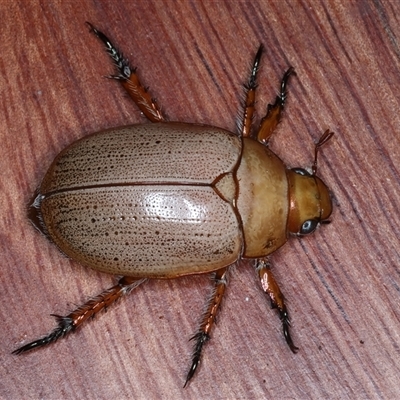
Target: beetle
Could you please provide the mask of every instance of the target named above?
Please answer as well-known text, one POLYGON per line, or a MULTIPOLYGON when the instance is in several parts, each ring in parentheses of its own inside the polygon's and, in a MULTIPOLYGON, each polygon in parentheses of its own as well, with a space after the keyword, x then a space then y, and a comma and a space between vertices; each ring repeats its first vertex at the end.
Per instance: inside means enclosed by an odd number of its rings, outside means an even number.
POLYGON ((263 49, 259 46, 246 86, 242 120, 237 134, 212 126, 167 121, 156 101, 142 85, 135 70, 104 33, 87 23, 91 32, 100 39, 115 64, 117 73, 110 76, 120 82, 145 116, 153 123, 125 126, 94 133, 71 144, 54 159, 29 207, 29 216, 34 225, 68 257, 96 270, 123 276, 116 285, 88 301, 66 316, 56 316, 58 325, 50 334, 14 350, 15 355, 54 342, 80 326, 88 319, 148 279, 169 279, 191 274, 214 273, 214 289, 194 338, 194 350, 184 386, 191 380, 200 362, 203 345, 207 342, 226 288, 228 268, 243 259, 251 259, 264 289, 279 314, 286 343, 293 352, 297 352, 289 331, 290 321, 283 295, 272 273, 268 257, 285 243, 291 234, 304 235, 313 232, 320 223, 328 223, 333 208, 328 188, 317 175, 317 151, 334 133, 327 130, 315 146, 315 157, 311 172, 301 168, 287 168, 278 156, 269 149, 268 142, 280 119, 285 105, 289 77, 295 73, 291 66, 282 77, 279 94, 273 105, 269 105, 257 131, 251 129, 255 109, 256 79, 263 49))

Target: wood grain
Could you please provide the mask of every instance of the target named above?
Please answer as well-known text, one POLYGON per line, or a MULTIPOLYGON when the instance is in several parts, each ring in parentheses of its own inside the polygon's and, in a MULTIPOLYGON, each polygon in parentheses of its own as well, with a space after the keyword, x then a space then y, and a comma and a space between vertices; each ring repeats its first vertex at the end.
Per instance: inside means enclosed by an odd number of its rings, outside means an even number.
POLYGON ((0 398, 86 399, 131 398, 139 399, 318 398, 342 399, 399 397, 400 355, 400 272, 399 240, 400 176, 400 76, 399 71, 400 3, 395 1, 266 1, 262 2, 166 1, 121 2, 109 1, 57 1, 15 2, 0 0, 0 36, 2 47, 0 59, 0 128, 1 283, 0 398), (86 19, 105 31, 131 60, 171 120, 213 124, 234 131, 245 79, 258 44, 266 46, 259 78, 258 117, 277 94, 279 79, 290 64, 298 75, 291 81, 285 116, 270 146, 290 166, 310 166, 313 155, 313 143, 327 127, 337 134, 321 151, 318 172, 331 189, 336 203, 331 223, 307 238, 293 239, 272 257, 275 274, 288 300, 294 340, 301 350, 294 356, 284 342, 275 310, 271 310, 251 267, 245 263, 233 270, 217 326, 205 351, 200 371, 187 389, 182 388, 189 363, 192 343, 187 341, 195 331, 211 284, 207 276, 148 282, 94 321, 59 343, 29 354, 15 356, 10 354, 16 347, 51 330, 55 324, 49 314, 64 314, 115 281, 113 277, 83 268, 62 256, 55 247, 35 231, 26 218, 26 205, 53 158, 65 145, 96 130, 145 121, 117 83, 102 78, 113 70, 98 41, 87 32, 86 19))

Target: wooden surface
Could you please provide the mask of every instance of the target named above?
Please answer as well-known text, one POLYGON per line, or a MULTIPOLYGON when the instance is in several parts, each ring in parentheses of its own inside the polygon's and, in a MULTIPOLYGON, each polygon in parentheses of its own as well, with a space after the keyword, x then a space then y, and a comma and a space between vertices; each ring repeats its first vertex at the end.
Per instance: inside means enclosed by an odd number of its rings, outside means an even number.
POLYGON ((6 399, 125 399, 234 399, 315 399, 400 398, 400 276, 399 272, 400 194, 400 62, 400 1, 267 1, 263 2, 183 1, 124 1, 0 1, 0 76, 1 264, 0 397, 6 399), (281 75, 292 64, 298 75, 292 79, 284 119, 270 145, 290 166, 310 166, 313 158, 313 143, 327 127, 337 133, 319 156, 319 174, 332 190, 335 206, 331 225, 321 227, 312 237, 292 240, 271 257, 276 277, 286 296, 292 318, 292 337, 301 350, 293 356, 282 338, 279 319, 267 300, 250 265, 243 264, 231 273, 230 282, 217 325, 205 350, 201 369, 187 389, 182 388, 189 365, 192 344, 187 341, 195 331, 211 284, 207 276, 149 282, 77 332, 47 348, 20 356, 10 355, 15 348, 50 331, 55 325, 50 313, 64 314, 114 282, 114 278, 82 267, 66 259, 27 222, 26 205, 55 155, 69 143, 96 130, 145 121, 117 83, 102 78, 113 70, 101 44, 87 31, 86 19, 107 33, 139 69, 142 78, 172 120, 213 124, 233 131, 245 80, 259 42, 266 46, 259 77, 258 110, 274 99, 281 75))

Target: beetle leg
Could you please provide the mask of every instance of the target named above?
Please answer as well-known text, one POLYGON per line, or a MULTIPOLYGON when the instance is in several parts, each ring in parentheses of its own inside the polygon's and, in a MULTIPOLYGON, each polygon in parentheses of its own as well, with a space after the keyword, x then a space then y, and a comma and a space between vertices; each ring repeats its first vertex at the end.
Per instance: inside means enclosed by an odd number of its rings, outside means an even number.
POLYGON ((199 330, 190 340, 195 340, 194 351, 192 357, 192 364, 188 373, 184 386, 185 387, 193 376, 200 362, 201 354, 203 345, 210 339, 210 332, 215 321, 216 315, 225 292, 227 281, 227 272, 228 268, 223 268, 215 272, 215 286, 209 301, 208 301, 206 309, 203 315, 199 330))
POLYGON ((152 122, 158 122, 166 120, 155 100, 148 92, 147 88, 143 87, 136 73, 136 68, 131 67, 128 59, 124 58, 122 54, 101 31, 97 30, 93 25, 88 22, 86 22, 90 29, 104 44, 108 53, 114 62, 118 74, 109 76, 109 78, 120 80, 122 85, 139 108, 144 115, 152 122))
POLYGON ((290 348, 293 353, 297 353, 298 349, 294 344, 290 335, 289 329, 290 325, 290 321, 289 317, 284 300, 284 297, 274 277, 270 268, 270 264, 266 260, 262 259, 258 259, 256 262, 256 270, 259 276, 264 291, 267 293, 271 300, 272 307, 278 309, 281 321, 282 321, 283 333, 286 341, 290 348))
POLYGON ((256 78, 263 49, 263 45, 260 45, 255 57, 252 68, 250 77, 248 82, 245 86, 246 93, 244 105, 243 119, 240 125, 240 133, 242 137, 247 137, 251 135, 251 129, 255 106, 255 94, 257 86, 256 78))
POLYGON ((287 84, 290 76, 295 73, 293 67, 290 67, 286 72, 283 77, 281 83, 280 90, 280 94, 276 98, 274 105, 269 104, 267 108, 267 114, 262 118, 257 136, 257 141, 267 144, 271 136, 279 122, 280 122, 282 111, 284 107, 287 95, 287 84))
POLYGON ((73 331, 85 322, 88 318, 92 317, 100 311, 108 307, 122 296, 129 293, 134 288, 146 280, 129 277, 123 277, 119 280, 118 284, 106 290, 99 295, 91 299, 68 315, 66 316, 53 315, 57 318, 58 325, 50 334, 42 338, 27 344, 13 351, 13 354, 19 354, 31 350, 35 348, 44 346, 53 342, 73 331))

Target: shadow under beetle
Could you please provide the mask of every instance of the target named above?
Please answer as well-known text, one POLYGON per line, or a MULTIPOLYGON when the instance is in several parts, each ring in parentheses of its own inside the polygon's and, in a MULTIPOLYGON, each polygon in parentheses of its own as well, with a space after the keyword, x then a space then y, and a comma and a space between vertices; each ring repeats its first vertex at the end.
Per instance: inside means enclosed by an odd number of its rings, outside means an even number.
POLYGON ((167 121, 156 102, 141 84, 135 70, 104 34, 88 23, 89 28, 104 44, 116 67, 117 74, 110 77, 119 81, 143 113, 153 124, 139 124, 111 129, 92 134, 73 143, 59 154, 52 163, 29 208, 29 215, 34 225, 72 259, 97 270, 123 276, 116 285, 90 300, 66 316, 56 316, 58 325, 49 335, 25 345, 13 352, 18 354, 53 342, 75 329, 88 319, 149 278, 167 279, 187 275, 215 272, 214 291, 208 303, 197 333, 192 338, 195 342, 191 365, 185 381, 185 387, 193 376, 200 362, 203 345, 207 342, 226 288, 228 267, 242 259, 252 259, 264 290, 279 313, 286 342, 294 353, 298 350, 289 333, 290 322, 283 296, 273 276, 267 257, 286 242, 290 234, 303 235, 313 232, 321 222, 326 224, 333 208, 327 187, 317 176, 317 150, 334 134, 327 130, 315 146, 315 157, 311 173, 301 168, 287 169, 283 163, 268 147, 268 142, 281 117, 287 94, 287 83, 294 70, 290 67, 281 80, 280 93, 273 105, 269 105, 257 131, 251 129, 255 103, 256 77, 262 53, 262 45, 257 52, 246 88, 243 115, 238 134, 211 126, 167 121))

